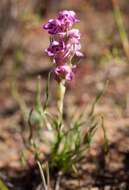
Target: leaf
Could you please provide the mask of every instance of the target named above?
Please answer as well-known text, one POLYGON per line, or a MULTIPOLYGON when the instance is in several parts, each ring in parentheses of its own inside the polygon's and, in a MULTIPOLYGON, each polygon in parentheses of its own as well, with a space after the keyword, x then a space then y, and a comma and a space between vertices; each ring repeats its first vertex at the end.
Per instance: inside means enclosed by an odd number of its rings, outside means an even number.
POLYGON ((102 122, 101 126, 102 126, 104 137, 104 150, 107 155, 109 148, 109 142, 107 137, 106 130, 104 124, 104 120, 103 116, 101 116, 102 122))
POLYGON ((45 101, 43 109, 45 110, 48 106, 49 98, 49 85, 51 76, 51 72, 49 72, 46 86, 45 93, 45 101))
POLYGON ((90 114, 89 112, 89 117, 91 117, 93 115, 95 107, 98 102, 101 98, 105 92, 107 88, 108 82, 109 81, 105 81, 104 87, 98 94, 92 104, 90 114))
POLYGON ((38 78, 37 85, 36 96, 35 107, 36 111, 40 113, 42 116, 43 110, 41 100, 41 90, 40 79, 40 75, 38 78))
POLYGON ((9 189, 1 179, 0 180, 0 190, 9 190, 9 189))
POLYGON ((12 81, 11 85, 12 95, 16 101, 19 106, 23 116, 24 121, 27 122, 28 120, 28 116, 29 110, 25 102, 21 96, 18 91, 18 87, 17 86, 16 81, 12 81))
POLYGON ((91 126, 87 133, 84 137, 83 143, 86 144, 90 144, 93 136, 94 136, 95 132, 96 132, 97 126, 98 123, 96 122, 95 124, 91 126))

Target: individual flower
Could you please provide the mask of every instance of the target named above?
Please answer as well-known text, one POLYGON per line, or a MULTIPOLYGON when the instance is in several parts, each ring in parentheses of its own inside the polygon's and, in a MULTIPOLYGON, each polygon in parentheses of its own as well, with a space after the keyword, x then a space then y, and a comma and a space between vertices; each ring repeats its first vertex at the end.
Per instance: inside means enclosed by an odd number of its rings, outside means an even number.
POLYGON ((79 21, 76 19, 76 15, 74 11, 68 11, 67 10, 59 12, 58 18, 56 19, 51 19, 47 22, 49 23, 44 24, 43 27, 44 29, 48 30, 48 33, 52 35, 54 35, 62 32, 66 32, 68 29, 70 27, 75 23, 79 21))
POLYGON ((69 39, 71 43, 80 43, 80 31, 77 29, 72 29, 67 32, 68 39, 69 39))
POLYGON ((43 27, 44 29, 48 30, 48 33, 53 35, 54 34, 58 34, 56 33, 62 32, 61 22, 57 19, 51 19, 47 22, 49 23, 44 24, 43 27))
POLYGON ((81 44, 79 43, 75 44, 77 43, 73 44, 72 44, 71 48, 71 52, 72 54, 77 56, 78 57, 82 57, 83 56, 83 52, 82 54, 80 50, 81 50, 81 44))
POLYGON ((65 44, 63 40, 59 40, 61 41, 52 41, 49 46, 48 49, 44 50, 47 52, 48 56, 52 57, 56 57, 56 54, 57 56, 60 52, 61 53, 65 51, 65 44))
POLYGON ((64 10, 65 11, 60 11, 58 15, 58 19, 63 23, 61 24, 67 25, 65 26, 70 27, 75 23, 79 21, 76 17, 76 13, 74 11, 70 11, 64 10))
POLYGON ((74 75, 73 69, 74 70, 76 66, 73 66, 72 68, 68 65, 64 64, 66 65, 62 65, 55 68, 54 72, 56 76, 57 80, 65 79, 66 80, 71 81, 73 79, 74 75))
POLYGON ((67 41, 71 40, 69 41, 76 43, 80 42, 80 31, 77 29, 70 29, 72 30, 68 30, 66 34, 66 32, 63 32, 59 33, 60 38, 62 38, 67 39, 64 41, 68 40, 67 41))
POLYGON ((81 48, 80 39, 80 31, 77 29, 72 29, 68 31, 66 35, 66 33, 60 33, 60 37, 66 39, 65 41, 66 45, 66 56, 71 56, 69 55, 73 56, 75 55, 78 56, 82 56, 84 55, 80 52, 81 48))
POLYGON ((80 37, 80 31, 77 29, 71 29, 73 30, 69 30, 67 34, 68 38, 67 49, 69 48, 70 53, 73 55, 80 56, 78 57, 82 56, 83 56, 83 55, 80 50, 81 50, 80 37))
POLYGON ((83 55, 83 53, 81 53, 80 49, 81 51, 81 44, 79 43, 71 43, 69 42, 66 47, 67 50, 66 55, 67 57, 71 58, 75 56, 80 57, 84 56, 83 55))

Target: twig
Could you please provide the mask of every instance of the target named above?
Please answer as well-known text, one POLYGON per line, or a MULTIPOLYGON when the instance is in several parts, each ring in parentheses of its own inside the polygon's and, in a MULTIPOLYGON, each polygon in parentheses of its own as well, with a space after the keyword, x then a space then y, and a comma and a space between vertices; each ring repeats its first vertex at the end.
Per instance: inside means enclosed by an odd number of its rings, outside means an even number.
POLYGON ((47 179, 47 186, 48 190, 50 190, 50 179, 49 166, 47 161, 46 165, 46 169, 47 179))
POLYGON ((60 183, 62 175, 61 171, 60 173, 59 171, 57 178, 57 180, 55 186, 55 190, 59 190, 60 188, 60 183))
POLYGON ((46 182, 45 177, 43 170, 43 169, 40 162, 38 160, 37 162, 41 176, 43 185, 43 188, 46 190, 48 190, 46 182))

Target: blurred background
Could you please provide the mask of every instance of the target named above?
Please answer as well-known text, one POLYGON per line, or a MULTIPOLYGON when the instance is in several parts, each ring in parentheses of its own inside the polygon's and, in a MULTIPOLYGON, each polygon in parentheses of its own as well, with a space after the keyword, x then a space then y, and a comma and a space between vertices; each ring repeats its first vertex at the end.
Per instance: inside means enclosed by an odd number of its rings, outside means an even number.
MULTIPOLYGON (((45 84, 48 73, 52 67, 48 58, 44 53, 44 49, 48 47, 49 39, 47 32, 42 29, 42 25, 49 19, 53 17, 61 10, 74 10, 81 21, 75 27, 80 29, 81 35, 82 50, 85 56, 81 61, 74 81, 67 84, 68 89, 66 94, 65 105, 65 113, 72 114, 74 110, 80 111, 88 106, 99 92, 103 89, 105 81, 109 81, 106 92, 96 107, 96 113, 104 115, 107 134, 109 141, 109 152, 108 157, 104 158, 101 147, 103 140, 103 136, 101 131, 98 132, 95 139, 95 148, 89 153, 96 157, 96 161, 91 160, 94 163, 85 165, 85 171, 95 172, 100 171, 97 180, 99 185, 99 177, 104 180, 101 183, 117 185, 116 190, 119 186, 129 189, 128 183, 129 179, 129 90, 129 45, 128 41, 129 27, 129 0, 50 0, 0 0, 0 165, 1 171, 5 171, 5 168, 12 168, 20 171, 19 157, 19 153, 23 147, 22 141, 20 136, 22 121, 20 106, 21 102, 25 102, 31 110, 33 106, 36 89, 36 82, 38 75, 41 75, 42 92, 44 92, 45 84), (20 96, 17 98, 14 87, 18 89, 20 96)), ((52 92, 51 97, 51 107, 55 106, 56 83, 53 79, 51 83, 52 92)))

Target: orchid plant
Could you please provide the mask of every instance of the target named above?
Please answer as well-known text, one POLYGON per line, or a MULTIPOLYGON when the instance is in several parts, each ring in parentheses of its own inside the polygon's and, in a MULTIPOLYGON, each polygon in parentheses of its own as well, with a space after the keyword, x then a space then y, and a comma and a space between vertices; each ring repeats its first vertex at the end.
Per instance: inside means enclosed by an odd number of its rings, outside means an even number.
POLYGON ((52 60, 53 65, 54 67, 53 71, 56 79, 58 83, 59 91, 60 96, 59 94, 58 108, 60 113, 63 114, 63 101, 65 90, 65 85, 66 81, 71 81, 74 77, 74 72, 77 66, 73 61, 73 60, 75 56, 80 57, 84 56, 83 55, 80 51, 81 47, 80 40, 80 31, 77 29, 72 29, 72 26, 77 22, 79 22, 74 11, 69 11, 65 10, 60 12, 59 13, 56 19, 50 19, 47 24, 44 24, 43 27, 46 31, 47 30, 50 35, 50 42, 49 46, 45 51, 52 60))
POLYGON ((81 51, 80 36, 80 32, 78 29, 72 28, 75 23, 79 22, 74 11, 69 11, 65 10, 58 13, 57 18, 53 19, 50 19, 47 23, 43 25, 43 29, 47 30, 50 36, 50 42, 49 46, 45 51, 50 58, 52 63, 52 70, 48 76, 48 80, 46 88, 46 99, 44 105, 42 105, 41 100, 41 93, 40 84, 38 83, 36 102, 34 109, 30 112, 27 119, 30 131, 29 139, 29 143, 24 139, 25 143, 31 152, 35 153, 35 159, 39 161, 43 161, 43 153, 40 149, 40 145, 45 142, 49 147, 49 151, 44 159, 47 160, 49 167, 51 171, 61 171, 63 174, 72 170, 76 171, 76 166, 78 162, 85 158, 87 149, 89 148, 93 137, 98 126, 102 124, 103 130, 103 122, 99 122, 101 118, 97 116, 94 112, 95 104, 100 98, 103 93, 103 90, 99 93, 92 105, 90 110, 88 114, 83 113, 79 114, 77 118, 73 119, 67 127, 63 118, 64 98, 66 90, 66 83, 72 80, 75 76, 75 70, 77 69, 78 63, 74 61, 80 59, 83 55, 81 51), (53 114, 49 111, 48 106, 49 94, 50 88, 49 90, 50 74, 53 73, 54 77, 57 82, 57 89, 58 93, 57 102, 57 114, 53 114), (51 139, 45 136, 46 131, 50 133, 52 137, 51 139), (35 133, 33 128, 36 124, 37 127, 35 133))

